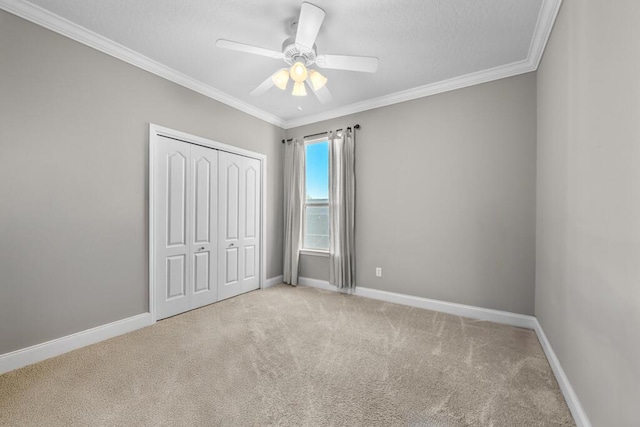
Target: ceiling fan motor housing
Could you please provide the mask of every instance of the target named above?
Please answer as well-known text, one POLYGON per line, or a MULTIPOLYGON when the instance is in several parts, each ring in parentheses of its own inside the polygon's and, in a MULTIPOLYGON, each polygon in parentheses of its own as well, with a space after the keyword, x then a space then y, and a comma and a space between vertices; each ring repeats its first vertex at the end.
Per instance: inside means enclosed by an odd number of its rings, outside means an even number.
POLYGON ((284 60, 287 64, 292 65, 298 61, 303 62, 304 66, 308 66, 314 63, 316 59, 316 45, 314 44, 313 48, 309 48, 295 44, 295 38, 291 37, 283 42, 282 51, 284 56, 284 60))

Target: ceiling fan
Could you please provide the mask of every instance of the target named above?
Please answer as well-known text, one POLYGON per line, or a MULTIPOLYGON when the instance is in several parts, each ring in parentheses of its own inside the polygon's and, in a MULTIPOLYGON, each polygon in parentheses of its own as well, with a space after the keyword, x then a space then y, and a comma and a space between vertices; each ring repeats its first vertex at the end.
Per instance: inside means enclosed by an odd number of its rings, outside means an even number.
POLYGON ((331 101, 332 97, 326 86, 327 78, 318 71, 309 67, 315 64, 320 68, 344 70, 373 73, 377 71, 378 63, 378 58, 374 57, 317 54, 315 42, 325 16, 324 10, 308 2, 302 2, 299 18, 292 26, 295 36, 285 40, 282 46, 282 51, 277 51, 233 41, 221 39, 216 41, 216 46, 227 49, 250 53, 283 60, 290 66, 280 69, 270 76, 249 94, 256 96, 262 95, 274 85, 282 90, 286 90, 290 78, 294 82, 292 96, 307 96, 305 81, 322 104, 331 101))

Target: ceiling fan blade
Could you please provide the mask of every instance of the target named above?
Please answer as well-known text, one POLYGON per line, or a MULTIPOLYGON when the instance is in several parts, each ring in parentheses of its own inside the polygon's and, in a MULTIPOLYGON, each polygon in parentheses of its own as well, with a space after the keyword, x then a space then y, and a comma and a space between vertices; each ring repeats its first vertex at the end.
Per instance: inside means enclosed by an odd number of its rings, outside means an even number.
POLYGON ((354 56, 334 55, 318 55, 316 59, 316 63, 319 67, 331 69, 336 69, 353 71, 373 73, 377 71, 379 59, 375 57, 354 56))
POLYGON ((270 88, 274 86, 273 79, 272 81, 272 76, 269 76, 268 78, 259 85, 252 91, 250 93, 251 96, 260 96, 267 92, 270 88))
POLYGON ((324 10, 308 2, 303 2, 301 7, 300 14, 297 25, 297 30, 295 44, 301 46, 312 49, 325 16, 324 10))
POLYGON ((333 99, 332 95, 326 85, 319 89, 317 91, 313 89, 313 85, 309 77, 305 81, 311 92, 313 92, 320 102, 322 104, 326 104, 332 101, 333 99))
POLYGON ((322 105, 323 104, 327 104, 333 100, 332 94, 326 86, 324 86, 324 87, 314 92, 314 93, 322 105))
POLYGON ((249 53, 260 55, 277 59, 283 59, 283 53, 276 51, 250 45, 233 41, 222 39, 220 39, 215 42, 217 47, 249 53))

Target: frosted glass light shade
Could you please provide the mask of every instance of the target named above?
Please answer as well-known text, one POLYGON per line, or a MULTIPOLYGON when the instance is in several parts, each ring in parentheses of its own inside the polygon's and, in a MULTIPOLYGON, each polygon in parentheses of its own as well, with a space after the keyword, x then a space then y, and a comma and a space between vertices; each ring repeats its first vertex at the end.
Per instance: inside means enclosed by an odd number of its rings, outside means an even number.
POLYGON ((294 87, 292 93, 293 96, 305 96, 307 95, 306 90, 304 83, 305 82, 299 82, 295 81, 294 87))
POLYGON ((313 90, 316 91, 320 89, 326 85, 328 79, 319 72, 315 70, 311 69, 309 71, 309 78, 312 84, 313 90))
POLYGON ((298 61, 292 65, 289 71, 291 78, 296 82, 304 82, 308 75, 308 70, 302 62, 298 61))
POLYGON ((272 75, 272 81, 278 88, 282 90, 286 90, 288 81, 289 79, 289 71, 285 68, 283 68, 272 75))

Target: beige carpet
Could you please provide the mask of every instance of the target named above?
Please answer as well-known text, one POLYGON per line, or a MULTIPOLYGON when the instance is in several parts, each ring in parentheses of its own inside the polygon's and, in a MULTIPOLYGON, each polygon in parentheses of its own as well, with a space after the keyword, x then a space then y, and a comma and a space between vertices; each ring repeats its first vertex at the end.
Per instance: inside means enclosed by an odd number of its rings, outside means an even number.
POLYGON ((304 287, 293 288, 282 285, 262 291, 256 291, 169 319, 155 325, 0 376, 0 426, 45 426, 68 425, 101 426, 171 425, 196 426, 308 425, 391 426, 554 426, 575 425, 534 332, 532 331, 304 287))

